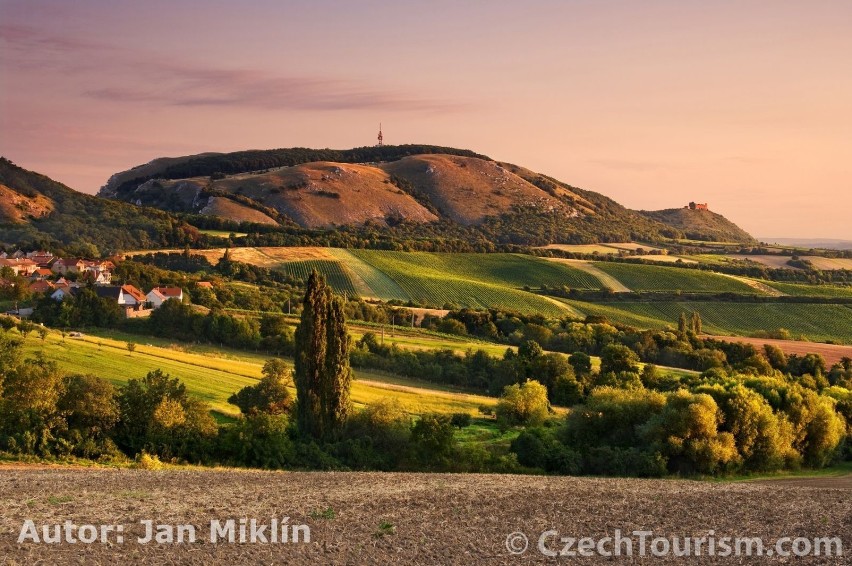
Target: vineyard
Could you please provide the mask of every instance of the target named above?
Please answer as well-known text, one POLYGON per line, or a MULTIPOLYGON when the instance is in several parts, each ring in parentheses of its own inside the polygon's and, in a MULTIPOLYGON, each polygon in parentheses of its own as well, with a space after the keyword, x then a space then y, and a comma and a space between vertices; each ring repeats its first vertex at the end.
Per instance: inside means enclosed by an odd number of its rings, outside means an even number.
POLYGON ((852 287, 848 286, 822 285, 808 285, 787 283, 773 282, 768 281, 764 283, 786 295, 795 296, 819 297, 834 298, 852 298, 852 287))
POLYGON ((595 266, 615 278, 627 287, 636 292, 653 292, 680 291, 694 293, 733 293, 754 295, 760 293, 756 289, 743 282, 730 277, 710 272, 683 268, 608 262, 596 262, 595 266))
MULTIPOLYGON (((478 308, 494 307, 527 312, 538 312, 553 316, 565 315, 565 309, 550 300, 525 291, 514 289, 505 282, 501 284, 496 272, 500 266, 476 266, 472 258, 463 258, 466 254, 444 254, 389 252, 361 250, 352 250, 353 255, 387 276, 400 287, 406 296, 400 298, 418 303, 442 306, 448 304, 478 308)), ((518 256, 516 270, 513 274, 508 269, 505 274, 510 277, 509 283, 517 283, 524 265, 522 256, 518 256)), ((535 261, 530 267, 549 264, 543 261, 535 261)))
POLYGON ((599 304, 577 301, 566 301, 571 307, 588 315, 605 316, 612 322, 643 328, 661 329, 667 327, 675 327, 681 312, 690 314, 694 311, 701 315, 704 331, 713 334, 738 334, 746 336, 762 331, 770 331, 782 328, 789 330, 794 336, 801 336, 814 341, 831 341, 852 343, 852 308, 846 305, 828 304, 746 303, 731 303, 711 301, 689 302, 624 302, 599 304))
POLYGON ((315 270, 324 275, 328 283, 337 293, 341 294, 345 293, 349 296, 355 296, 359 295, 353 280, 345 266, 338 261, 332 260, 309 260, 305 261, 293 261, 280 264, 279 269, 285 272, 292 277, 304 280, 307 280, 312 271, 315 270))
POLYGON ((599 289, 602 283, 592 275, 575 268, 530 256, 518 254, 429 253, 421 252, 394 252, 367 250, 352 250, 353 255, 377 267, 392 277, 399 273, 411 273, 423 268, 454 277, 514 288, 550 286, 555 287, 567 286, 571 288, 590 289, 599 289))

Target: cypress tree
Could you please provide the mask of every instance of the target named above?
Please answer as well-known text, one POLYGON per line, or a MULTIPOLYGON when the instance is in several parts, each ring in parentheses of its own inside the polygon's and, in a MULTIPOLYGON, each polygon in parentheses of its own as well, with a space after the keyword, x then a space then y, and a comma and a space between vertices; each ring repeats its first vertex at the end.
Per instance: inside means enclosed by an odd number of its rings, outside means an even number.
POLYGON ((682 311, 679 318, 678 325, 678 337, 682 340, 684 340, 686 336, 688 326, 687 321, 686 313, 682 311))
POLYGON ((692 330, 695 335, 700 335, 702 332, 702 321, 700 315, 697 311, 694 311, 692 315, 692 320, 691 322, 692 330))
POLYGON ((320 274, 314 270, 309 277, 300 322, 295 333, 296 354, 294 379, 297 391, 297 425, 303 434, 319 439, 328 439, 341 428, 347 417, 350 406, 349 392, 351 380, 351 370, 349 366, 350 339, 346 327, 342 301, 334 297, 330 288, 320 274))

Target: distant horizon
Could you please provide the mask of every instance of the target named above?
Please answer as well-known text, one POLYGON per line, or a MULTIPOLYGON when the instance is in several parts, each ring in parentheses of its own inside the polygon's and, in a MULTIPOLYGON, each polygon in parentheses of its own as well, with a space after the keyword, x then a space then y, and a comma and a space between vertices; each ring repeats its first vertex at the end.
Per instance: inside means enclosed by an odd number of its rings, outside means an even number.
POLYGON ((852 162, 848 159, 852 88, 844 53, 852 53, 852 3, 749 0, 725 2, 538 0, 523 6, 507 0, 435 1, 427 9, 385 0, 368 0, 356 6, 328 0, 300 4, 258 0, 246 7, 220 2, 150 0, 140 5, 96 1, 0 0, 0 155, 85 193, 95 193, 111 175, 159 157, 282 147, 356 147, 374 144, 381 121, 386 144, 423 143, 464 148, 543 173, 575 186, 601 193, 631 209, 659 210, 701 201, 751 234, 784 232, 788 238, 852 239, 852 162))

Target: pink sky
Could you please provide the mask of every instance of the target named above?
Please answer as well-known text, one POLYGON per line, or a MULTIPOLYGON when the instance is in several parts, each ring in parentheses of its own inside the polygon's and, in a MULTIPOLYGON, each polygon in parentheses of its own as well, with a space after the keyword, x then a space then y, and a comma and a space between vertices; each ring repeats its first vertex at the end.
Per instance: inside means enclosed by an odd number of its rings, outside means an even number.
POLYGON ((681 207, 691 200, 704 202, 757 236, 852 238, 852 1, 630 1, 626 0, 363 2, 314 0, 310 2, 198 0, 194 1, 0 0, 0 153, 23 167, 44 173, 81 191, 95 192, 111 174, 158 157, 214 151, 301 146, 344 148, 373 144, 379 120, 384 123, 385 143, 425 143, 466 148, 545 173, 577 186, 603 193, 634 209, 681 207))

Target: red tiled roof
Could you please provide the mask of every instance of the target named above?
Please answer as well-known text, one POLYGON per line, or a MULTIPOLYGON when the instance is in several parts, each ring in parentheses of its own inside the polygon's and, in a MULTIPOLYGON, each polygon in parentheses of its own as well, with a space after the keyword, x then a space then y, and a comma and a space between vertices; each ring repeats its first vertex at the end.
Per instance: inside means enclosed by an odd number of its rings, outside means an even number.
POLYGON ((128 284, 129 285, 123 285, 121 288, 124 292, 128 294, 138 301, 143 303, 146 299, 145 294, 140 291, 140 290, 133 286, 128 284))
POLYGON ((32 283, 29 288, 31 292, 38 293, 43 293, 47 291, 55 288, 53 284, 48 281, 43 280, 39 280, 32 283))
POLYGON ((175 287, 156 287, 152 289, 158 292, 165 297, 174 298, 180 297, 183 293, 181 288, 175 287))

